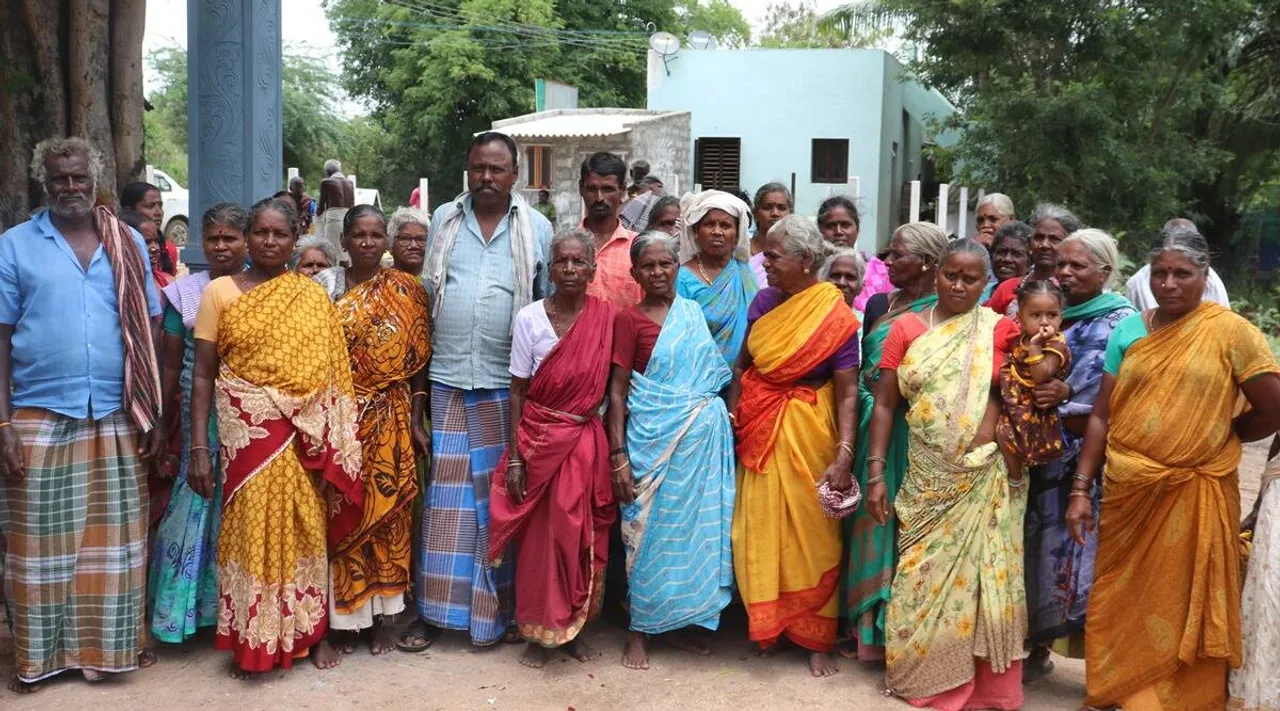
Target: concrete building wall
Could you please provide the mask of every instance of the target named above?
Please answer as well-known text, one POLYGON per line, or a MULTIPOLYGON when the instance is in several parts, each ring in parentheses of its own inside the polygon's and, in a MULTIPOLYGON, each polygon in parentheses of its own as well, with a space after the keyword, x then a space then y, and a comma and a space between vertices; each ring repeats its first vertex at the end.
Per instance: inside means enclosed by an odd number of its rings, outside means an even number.
POLYGON ((632 126, 630 155, 625 157, 629 164, 636 159, 650 162, 651 172, 663 180, 667 192, 678 195, 692 190, 691 115, 686 112, 632 126))

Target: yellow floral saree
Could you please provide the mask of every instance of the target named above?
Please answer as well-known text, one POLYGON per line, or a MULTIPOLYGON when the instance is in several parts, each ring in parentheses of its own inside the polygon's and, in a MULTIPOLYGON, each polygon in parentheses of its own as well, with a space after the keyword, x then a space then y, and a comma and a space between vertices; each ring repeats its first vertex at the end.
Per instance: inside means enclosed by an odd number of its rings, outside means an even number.
POLYGON ((1022 700, 1020 670, 1026 626, 1022 539, 1025 491, 1010 490, 1004 461, 994 441, 973 449, 991 394, 995 326, 1001 317, 987 308, 976 308, 928 330, 912 343, 897 370, 899 387, 908 404, 908 467, 894 504, 900 522, 899 561, 886 618, 886 681, 891 691, 917 705, 941 708, 1019 708, 1022 700))
POLYGON ((833 385, 829 382, 815 388, 800 382, 807 373, 832 356, 857 330, 859 323, 834 285, 823 282, 789 298, 755 321, 746 342, 754 364, 743 376, 736 425, 740 469, 732 531, 735 574, 748 614, 750 639, 765 648, 785 633, 793 642, 813 652, 831 652, 835 647, 838 612, 837 592, 842 553, 840 521, 824 517, 815 486, 836 455, 838 438, 833 385))
POLYGON ((223 519, 218 552, 218 613, 216 648, 234 651, 236 665, 254 673, 288 666, 322 638, 327 630, 328 545, 345 537, 361 512, 360 447, 355 435, 356 415, 350 368, 339 319, 323 289, 305 277, 288 272, 245 293, 226 306, 218 323, 219 373, 214 390, 224 467, 223 519), (321 483, 331 486, 327 501, 321 483))
POLYGON ((1128 711, 1194 711, 1226 708, 1228 667, 1239 667, 1242 660, 1240 559, 1237 551, 1240 516, 1238 468, 1243 448, 1232 427, 1242 383, 1262 374, 1279 372, 1263 335, 1245 320, 1217 304, 1205 303, 1178 321, 1135 342, 1124 355, 1112 394, 1094 587, 1089 602, 1085 638, 1089 705, 1101 707, 1122 706, 1128 711))
POLYGON ((331 561, 333 607, 341 616, 333 621, 334 627, 357 629, 372 626, 374 614, 396 614, 404 608, 403 595, 409 586, 413 513, 411 505, 418 492, 416 461, 410 426, 410 378, 426 366, 431 352, 427 293, 417 277, 386 267, 369 280, 349 288, 336 302, 346 341, 359 412, 358 437, 362 445, 363 508, 358 526, 332 549, 331 561))

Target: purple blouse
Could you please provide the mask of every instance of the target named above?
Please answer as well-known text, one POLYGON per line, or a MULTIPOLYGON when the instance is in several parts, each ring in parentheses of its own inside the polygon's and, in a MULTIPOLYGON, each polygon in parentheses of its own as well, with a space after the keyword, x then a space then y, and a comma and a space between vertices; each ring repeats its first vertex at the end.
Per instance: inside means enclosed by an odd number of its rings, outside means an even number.
MULTIPOLYGON (((813 382, 829 381, 836 370, 846 370, 860 365, 860 354, 859 331, 855 331, 834 354, 806 374, 801 380, 813 382)), ((757 320, 778 306, 783 300, 783 292, 775 287, 767 287, 760 290, 753 300, 748 310, 748 326, 746 336, 749 340, 751 328, 757 320)))

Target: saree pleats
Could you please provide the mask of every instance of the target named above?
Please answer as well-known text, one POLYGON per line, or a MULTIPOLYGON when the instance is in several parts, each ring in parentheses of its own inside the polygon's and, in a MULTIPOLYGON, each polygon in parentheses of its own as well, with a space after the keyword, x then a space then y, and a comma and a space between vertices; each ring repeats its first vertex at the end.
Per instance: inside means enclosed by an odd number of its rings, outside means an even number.
POLYGON ((215 395, 224 466, 223 522, 218 551, 219 613, 215 646, 234 652, 236 665, 247 672, 287 668, 323 637, 328 625, 328 546, 346 538, 361 512, 360 446, 355 436, 356 412, 348 358, 339 319, 323 290, 309 279, 289 273, 258 286, 232 302, 220 318, 217 345, 222 360, 215 395), (333 488, 328 500, 321 494, 320 478, 333 488))
MULTIPOLYGON (((852 627, 858 646, 860 658, 883 659, 885 616, 897 561, 898 520, 894 508, 890 505, 886 525, 879 525, 862 506, 846 520, 845 527, 848 544, 843 615, 852 627)), ((858 389, 859 421, 855 451, 864 454, 869 451, 869 434, 875 399, 875 390, 881 374, 879 365, 884 345, 895 317, 907 312, 918 312, 937 302, 937 295, 929 295, 886 315, 862 342, 863 365, 858 389)), ((907 465, 907 428, 905 422, 905 409, 900 409, 895 415, 883 472, 890 504, 896 499, 907 465)), ((862 492, 868 491, 866 456, 856 456, 854 463, 854 475, 862 492)))
MULTIPOLYGON (((1018 675, 1026 624, 1022 563, 1022 525, 1026 493, 1009 489, 1005 465, 995 443, 972 447, 989 403, 995 326, 1000 316, 980 307, 929 330, 912 344, 897 371, 900 389, 910 405, 905 419, 910 433, 907 471, 894 505, 899 519, 899 562, 887 614, 886 681, 892 692, 913 702, 941 708, 966 701, 951 698, 959 688, 968 699, 992 696, 991 685, 1007 686, 1008 674, 1018 675), (991 673, 978 680, 977 670, 986 663, 991 673), (941 694, 949 703, 935 703, 941 694)), ((1020 704, 1021 694, 1015 683, 1013 695, 1020 704)))
MULTIPOLYGON (((410 425, 411 399, 409 379, 427 364, 430 354, 427 293, 418 279, 388 267, 369 280, 350 288, 336 303, 345 336, 359 412, 358 437, 362 446, 363 509, 360 523, 331 553, 333 608, 342 616, 350 615, 376 598, 387 598, 388 612, 398 611, 409 585, 413 522, 411 506, 418 493, 416 462, 410 425)), ((372 623, 372 612, 350 621, 355 629, 372 623)))
POLYGON ((510 451, 500 460, 490 499, 492 522, 489 555, 496 565, 511 549, 517 561, 515 621, 525 639, 551 648, 571 642, 601 607, 610 528, 618 514, 609 476, 608 444, 598 410, 608 383, 614 314, 613 308, 590 296, 575 323, 543 361, 531 381, 515 445, 526 466, 526 496, 518 505, 507 491, 505 477, 510 451))
POLYGON ((694 625, 714 630, 718 627, 721 612, 731 600, 733 583, 731 536, 735 482, 732 430, 724 402, 718 395, 732 376, 710 337, 701 311, 693 301, 677 297, 668 313, 644 374, 633 371, 628 402, 627 439, 636 487, 636 501, 622 508, 622 534, 627 552, 631 629, 656 635, 694 625))
POLYGON ((1238 547, 1240 504, 1237 469, 1243 449, 1231 426, 1241 383, 1260 374, 1278 370, 1262 336, 1244 320, 1216 304, 1205 303, 1180 320, 1134 343, 1124 356, 1112 397, 1095 579, 1089 603, 1086 636, 1089 704, 1096 706, 1122 705, 1127 709, 1199 710, 1225 707, 1228 666, 1239 667, 1242 661, 1240 612, 1241 574, 1238 547))
POLYGON ((801 377, 835 353, 856 331, 858 323, 833 284, 821 283, 792 296, 754 323, 747 343, 754 363, 744 375, 737 413, 738 452, 740 467, 732 534, 735 574, 748 613, 750 639, 765 648, 785 633, 794 643, 813 651, 828 652, 834 649, 838 622, 837 593, 842 554, 840 521, 825 518, 814 489, 826 468, 835 459, 838 439, 833 387, 829 382, 817 388, 799 383, 801 377))

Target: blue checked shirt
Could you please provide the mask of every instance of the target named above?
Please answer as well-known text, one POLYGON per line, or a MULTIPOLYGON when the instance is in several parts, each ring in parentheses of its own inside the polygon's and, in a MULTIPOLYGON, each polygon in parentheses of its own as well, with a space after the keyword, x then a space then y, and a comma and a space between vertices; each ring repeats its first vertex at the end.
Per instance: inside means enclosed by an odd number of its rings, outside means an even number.
MULTIPOLYGON (((100 244, 85 271, 71 248, 51 222, 47 209, 0 235, 0 323, 13 326, 11 361, 12 408, 39 408, 77 419, 100 419, 121 409, 123 394, 124 352, 113 270, 100 244)), ((149 311, 154 318, 162 314, 148 260, 143 259, 147 269, 144 280, 149 311)), ((147 255, 144 239, 134 231, 136 245, 143 255, 147 255)))
MULTIPOLYGON (((509 226, 511 214, 503 218, 486 244, 468 198, 463 203, 464 217, 451 254, 445 280, 444 299, 432 329, 433 353, 429 379, 443 385, 465 390, 496 389, 508 388, 515 279, 509 226)), ((529 216, 534 238, 535 278, 533 287, 535 301, 548 294, 548 266, 552 227, 549 221, 534 209, 529 216)), ((447 213, 456 206, 453 202, 439 206, 433 216, 430 235, 438 235, 447 213)))

